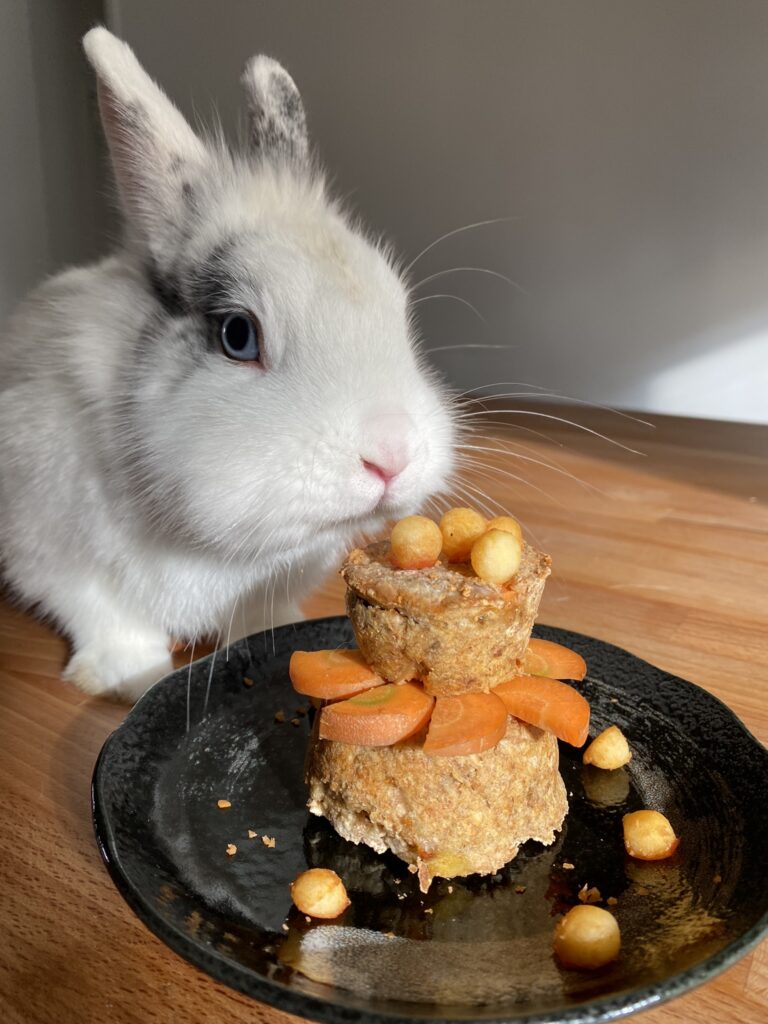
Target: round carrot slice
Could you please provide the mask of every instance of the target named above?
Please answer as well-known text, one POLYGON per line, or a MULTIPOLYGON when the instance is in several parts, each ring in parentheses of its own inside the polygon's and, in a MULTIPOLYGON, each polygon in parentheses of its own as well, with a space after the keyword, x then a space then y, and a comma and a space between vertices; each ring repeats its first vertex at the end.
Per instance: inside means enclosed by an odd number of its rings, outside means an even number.
POLYGON ((349 697, 366 690, 383 684, 384 680, 369 667, 358 650, 338 649, 308 652, 296 651, 290 656, 289 675, 294 689, 304 695, 320 699, 331 700, 349 697))
POLYGON ((425 693, 420 684, 414 683, 382 685, 351 698, 324 706, 320 714, 319 725, 319 738, 366 746, 389 746, 412 735, 426 724, 432 711, 434 699, 425 693))
POLYGON ((509 713, 527 723, 554 733, 558 738, 575 746, 582 746, 588 736, 590 713, 589 704, 583 696, 571 686, 552 678, 526 675, 519 675, 495 687, 493 691, 503 702, 509 713))
POLYGON ((575 652, 559 644, 541 639, 530 638, 523 660, 523 672, 528 675, 541 676, 563 680, 563 679, 582 680, 586 673, 586 664, 583 658, 575 652))
POLYGON ((480 753, 495 746, 506 733, 508 713, 503 701, 493 693, 476 693, 437 698, 423 750, 428 756, 458 756, 480 753))

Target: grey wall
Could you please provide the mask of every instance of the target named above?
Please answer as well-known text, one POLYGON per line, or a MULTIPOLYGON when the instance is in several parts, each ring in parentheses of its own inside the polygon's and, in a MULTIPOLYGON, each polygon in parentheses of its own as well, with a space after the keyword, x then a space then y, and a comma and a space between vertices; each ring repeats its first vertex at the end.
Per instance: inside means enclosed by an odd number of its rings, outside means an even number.
MULTIPOLYGON (((240 68, 251 52, 266 51, 286 63, 303 90, 314 135, 339 187, 375 229, 385 231, 408 259, 450 228, 488 218, 516 218, 447 239, 418 262, 414 280, 453 266, 485 267, 515 279, 522 292, 487 274, 462 272, 424 283, 418 294, 447 293, 474 303, 487 322, 453 299, 426 300, 418 306, 427 343, 452 381, 467 388, 497 381, 525 381, 584 399, 625 407, 768 422, 768 13, 767 0, 215 0, 107 0, 107 18, 186 112, 209 118, 215 101, 230 130, 238 124, 240 68)), ((24 98, 10 99, 7 86, 29 71, 15 23, 0 33, 1 59, 11 56, 17 70, 2 69, 2 115, 31 157, 13 156, 12 180, 25 183, 16 208, 3 193, 1 215, 47 239, 48 255, 3 253, 9 265, 0 300, 50 260, 62 237, 73 250, 72 224, 56 224, 80 204, 89 247, 98 233, 88 222, 86 191, 72 205, 66 188, 53 189, 41 144, 28 129, 24 98), (48 198, 44 216, 34 196, 41 190, 48 198)), ((83 186, 76 173, 67 188, 83 186)))
POLYGON ((97 133, 92 85, 84 67, 80 46, 80 36, 102 17, 102 5, 96 0, 4 0, 0 6, 0 121, 3 142, 0 148, 0 319, 4 318, 25 291, 46 274, 64 265, 90 259, 105 248, 112 229, 97 133))

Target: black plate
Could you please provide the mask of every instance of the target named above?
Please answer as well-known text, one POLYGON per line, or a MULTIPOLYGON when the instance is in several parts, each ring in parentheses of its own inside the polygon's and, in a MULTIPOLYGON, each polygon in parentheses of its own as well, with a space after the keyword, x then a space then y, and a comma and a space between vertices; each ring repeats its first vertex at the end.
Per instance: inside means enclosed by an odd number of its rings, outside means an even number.
POLYGON ((93 817, 102 855, 120 892, 141 919, 171 948, 219 980, 283 1010, 329 1022, 437 1020, 605 1021, 669 998, 707 980, 749 950, 768 929, 768 753, 717 698, 614 647, 567 631, 538 627, 535 634, 569 645, 586 657, 590 674, 581 686, 592 707, 592 734, 616 722, 628 736, 635 755, 628 768, 610 774, 582 767, 579 753, 563 745, 560 764, 570 796, 570 811, 556 844, 547 848, 531 841, 503 871, 492 877, 437 881, 425 898, 402 862, 341 840, 324 821, 307 815, 302 772, 310 716, 292 717, 301 704, 287 680, 290 651, 352 645, 351 629, 343 617, 306 622, 253 637, 191 667, 178 671, 153 687, 106 742, 94 771, 93 817), (583 885, 614 898, 624 946, 618 962, 595 973, 560 970, 551 955, 551 935, 557 915, 575 903, 583 885), (291 906, 288 884, 308 864, 335 868, 349 889, 351 907, 333 923, 309 922, 291 906), (683 842, 670 861, 643 864, 625 857, 621 836, 621 815, 644 806, 665 811, 683 842), (285 710, 288 722, 274 721, 278 710, 285 710))

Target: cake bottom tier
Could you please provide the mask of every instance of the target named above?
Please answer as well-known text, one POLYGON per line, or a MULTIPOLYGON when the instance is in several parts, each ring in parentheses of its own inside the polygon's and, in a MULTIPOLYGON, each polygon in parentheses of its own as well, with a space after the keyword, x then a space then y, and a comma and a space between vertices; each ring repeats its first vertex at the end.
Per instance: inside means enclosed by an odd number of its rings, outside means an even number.
POLYGON ((366 747, 313 738, 306 762, 310 812, 326 817, 341 836, 355 843, 365 843, 381 854, 389 849, 418 873, 421 890, 426 892, 433 878, 494 873, 516 856, 520 845, 530 839, 551 845, 567 811, 566 790, 558 770, 558 748, 555 736, 510 718, 506 734, 496 747, 483 753, 456 757, 427 757, 421 749, 422 737, 390 747, 366 747))

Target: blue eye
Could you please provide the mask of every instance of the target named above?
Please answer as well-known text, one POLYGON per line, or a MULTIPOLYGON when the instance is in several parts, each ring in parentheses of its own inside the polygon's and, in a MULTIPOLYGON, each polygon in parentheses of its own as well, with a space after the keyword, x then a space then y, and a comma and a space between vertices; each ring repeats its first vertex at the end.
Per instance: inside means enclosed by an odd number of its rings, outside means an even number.
POLYGON ((260 323, 257 318, 249 314, 241 313, 230 313, 222 320, 220 333, 222 349, 229 358, 240 361, 259 361, 261 356, 262 331, 260 323))

